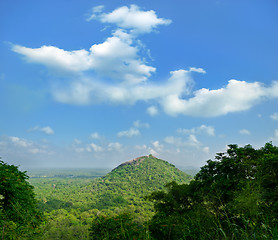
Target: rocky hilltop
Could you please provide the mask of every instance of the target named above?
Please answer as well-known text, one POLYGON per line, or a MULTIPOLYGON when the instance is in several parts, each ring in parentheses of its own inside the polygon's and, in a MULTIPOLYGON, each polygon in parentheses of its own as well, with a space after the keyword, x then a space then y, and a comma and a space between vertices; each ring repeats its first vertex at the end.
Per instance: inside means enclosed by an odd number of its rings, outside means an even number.
POLYGON ((143 156, 127 161, 121 164, 117 167, 112 170, 113 171, 126 165, 133 165, 137 166, 141 163, 147 158, 150 157, 154 157, 152 158, 158 159, 150 154, 149 156, 143 156))

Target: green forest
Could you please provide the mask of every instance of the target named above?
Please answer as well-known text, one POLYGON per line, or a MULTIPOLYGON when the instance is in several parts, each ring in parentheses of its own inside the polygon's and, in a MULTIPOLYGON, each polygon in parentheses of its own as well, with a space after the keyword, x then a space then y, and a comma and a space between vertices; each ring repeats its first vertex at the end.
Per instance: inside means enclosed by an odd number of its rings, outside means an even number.
POLYGON ((109 172, 105 169, 69 169, 39 170, 27 172, 20 171, 18 167, 4 162, 5 159, 0 160, 0 239, 123 239, 151 239, 155 240, 172 239, 278 239, 278 147, 270 143, 256 150, 250 145, 240 147, 234 144, 229 146, 225 153, 217 153, 214 160, 209 160, 194 177, 178 169, 173 165, 152 155, 140 157, 124 163, 109 172))

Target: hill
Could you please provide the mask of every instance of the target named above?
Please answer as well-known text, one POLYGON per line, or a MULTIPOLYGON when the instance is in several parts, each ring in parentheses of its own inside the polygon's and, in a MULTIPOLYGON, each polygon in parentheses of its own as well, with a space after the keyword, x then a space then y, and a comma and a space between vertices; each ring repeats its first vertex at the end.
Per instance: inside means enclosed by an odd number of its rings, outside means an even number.
POLYGON ((148 202, 143 198, 155 191, 163 189, 164 185, 172 181, 179 183, 188 183, 192 177, 179 170, 174 165, 150 155, 144 156, 131 160, 120 165, 104 176, 96 179, 74 178, 36 178, 31 179, 31 183, 35 186, 35 191, 40 202, 40 208, 45 211, 49 212, 53 210, 62 209, 70 210, 73 209, 80 209, 82 212, 91 210, 98 211, 111 212, 120 209, 124 209, 135 212, 144 217, 152 215, 153 209, 152 203, 148 202))
POLYGON ((181 171, 171 164, 166 161, 157 158, 151 155, 148 156, 143 156, 123 163, 101 178, 96 180, 94 187, 97 185, 105 185, 108 191, 110 189, 119 190, 121 194, 124 194, 126 191, 134 193, 141 196, 145 194, 149 194, 155 190, 159 190, 164 188, 164 185, 172 181, 176 181, 178 183, 186 183, 190 181, 191 177, 187 174, 181 171))
POLYGON ((95 180, 90 187, 97 200, 95 208, 100 209, 110 209, 122 207, 127 207, 130 209, 136 209, 136 212, 144 212, 152 211, 152 204, 146 201, 145 197, 155 191, 163 189, 165 185, 170 182, 175 181, 178 183, 188 183, 191 178, 189 175, 181 171, 171 164, 166 161, 157 158, 151 155, 147 156, 143 156, 126 162, 120 165, 103 177, 95 180))

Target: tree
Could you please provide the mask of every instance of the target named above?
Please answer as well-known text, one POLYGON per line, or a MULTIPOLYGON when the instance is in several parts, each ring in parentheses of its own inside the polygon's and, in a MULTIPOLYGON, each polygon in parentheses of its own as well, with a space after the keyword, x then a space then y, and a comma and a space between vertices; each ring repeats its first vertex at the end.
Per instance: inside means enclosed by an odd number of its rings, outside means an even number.
POLYGON ((139 239, 148 239, 148 235, 146 229, 142 226, 134 221, 133 217, 128 213, 119 213, 121 214, 109 217, 101 215, 96 218, 93 222, 89 230, 90 234, 90 239, 101 240, 115 240, 120 239, 118 240, 139 239))
POLYGON ((265 146, 257 150, 250 145, 243 147, 239 147, 234 144, 229 146, 227 152, 216 154, 215 160, 208 160, 206 165, 202 167, 199 172, 189 184, 185 184, 179 185, 175 183, 166 184, 167 192, 160 191, 154 193, 149 197, 154 203, 156 213, 150 223, 150 230, 155 238, 160 239, 223 239, 250 239, 255 236, 259 239, 277 239, 278 235, 277 229, 278 219, 278 147, 272 145, 272 143, 267 143, 265 146))
POLYGON ((42 214, 38 211, 37 207, 37 203, 35 199, 35 195, 33 191, 33 186, 31 186, 27 180, 29 178, 25 172, 19 171, 18 167, 13 165, 9 165, 0 160, 0 220, 0 226, 2 230, 2 235, 8 238, 12 238, 12 234, 19 235, 25 235, 33 231, 39 226, 42 221, 42 214))

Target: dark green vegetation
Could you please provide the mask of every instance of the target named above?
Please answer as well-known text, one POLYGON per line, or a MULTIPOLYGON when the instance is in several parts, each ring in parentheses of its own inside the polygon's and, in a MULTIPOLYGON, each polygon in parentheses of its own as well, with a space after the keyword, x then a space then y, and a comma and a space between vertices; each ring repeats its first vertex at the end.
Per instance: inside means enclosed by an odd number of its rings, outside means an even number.
POLYGON ((27 182, 28 177, 25 172, 18 171, 18 167, 13 165, 9 165, 0 160, 0 223, 1 235, 2 239, 15 239, 19 237, 26 239, 31 239, 36 236, 39 231, 37 228, 43 220, 42 215, 37 208, 35 197, 32 186, 27 182))
MULTIPOLYGON (((68 176, 48 178, 31 178, 30 182, 35 188, 40 210, 44 212, 43 224, 39 225, 39 220, 34 221, 33 229, 25 228, 29 235, 35 239, 174 239, 278 239, 278 148, 269 143, 257 150, 248 145, 244 147, 230 145, 226 153, 218 153, 214 160, 209 160, 189 183, 190 177, 177 169, 173 165, 152 156, 143 157, 124 163, 103 177, 94 179, 89 177, 78 177, 68 176)), ((4 219, 5 207, 1 204, 1 226, 6 239, 24 239, 24 237, 16 238, 15 229, 24 228, 24 222, 16 222, 15 228, 4 231, 3 226, 9 225, 13 218, 6 214, 4 219)), ((33 219, 38 219, 38 209, 29 216, 33 219)), ((1 180, 1 189, 9 189, 10 185, 3 185, 1 180)), ((25 223, 33 220, 27 220, 29 215, 26 213, 25 223)), ((28 184, 28 188, 32 193, 32 187, 28 184)), ((24 175, 25 183, 28 176, 24 175)), ((4 167, 9 166, 1 162, 4 167)), ((15 188, 16 193, 21 191, 15 188)), ((30 207, 34 209, 32 203, 30 207)))
POLYGON ((174 182, 167 184, 167 192, 161 191, 152 193, 150 197, 155 203, 156 214, 152 219, 149 227, 153 237, 157 239, 272 239, 278 239, 278 148, 268 142, 264 147, 258 150, 253 149, 250 145, 240 148, 236 145, 230 145, 226 153, 217 153, 215 161, 209 160, 205 165, 189 184, 178 185, 174 182))
MULTIPOLYGON (((39 172, 32 171, 30 175, 36 177, 30 179, 30 183, 35 186, 35 192, 39 203, 39 209, 43 211, 49 220, 44 227, 45 233, 43 239, 89 239, 89 228, 93 222, 105 222, 104 219, 109 223, 116 217, 118 223, 123 222, 127 224, 135 220, 136 229, 141 229, 140 238, 145 234, 143 224, 153 216, 154 212, 153 204, 144 198, 149 195, 154 191, 162 190, 165 184, 171 181, 175 181, 179 183, 187 183, 191 180, 190 176, 179 170, 167 162, 156 158, 150 155, 150 156, 141 157, 122 164, 104 176, 93 180, 92 176, 100 175, 104 170, 89 173, 87 169, 87 179, 84 175, 81 170, 72 173, 60 170, 55 170, 55 174, 50 175, 40 170, 39 172), (64 177, 57 177, 58 175, 64 177)), ((121 227, 119 231, 123 231, 121 227)), ((138 232, 134 230, 134 234, 138 232)))

